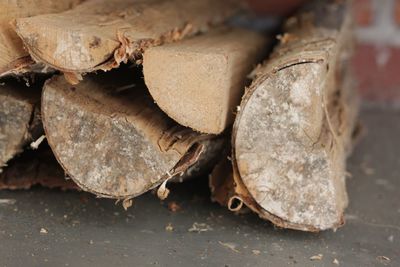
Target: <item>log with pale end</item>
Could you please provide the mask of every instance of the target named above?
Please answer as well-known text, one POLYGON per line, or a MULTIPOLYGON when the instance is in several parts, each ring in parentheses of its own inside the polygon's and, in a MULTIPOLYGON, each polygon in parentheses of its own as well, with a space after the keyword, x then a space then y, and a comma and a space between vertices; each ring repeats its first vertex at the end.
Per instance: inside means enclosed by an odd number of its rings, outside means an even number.
POLYGON ((143 59, 143 70, 146 84, 152 96, 160 108, 172 118, 179 123, 200 132, 218 134, 224 131, 233 121, 236 108, 244 92, 247 76, 266 53, 267 47, 267 38, 256 32, 238 28, 223 28, 179 42, 151 48, 145 51, 143 59))
POLYGON ((17 18, 33 16, 41 14, 54 13, 64 11, 73 7, 84 0, 26 0, 20 1, 0 1, 0 76, 11 74, 18 74, 29 70, 30 66, 34 63, 30 57, 28 52, 24 49, 22 41, 15 32, 12 27, 11 22, 17 18))
POLYGON ((39 118, 40 90, 39 88, 28 88, 24 83, 15 81, 7 78, 0 87, 0 169, 5 166, 9 160, 22 151, 27 144, 40 136, 42 132, 42 128, 39 118))
POLYGON ((348 8, 345 2, 331 1, 314 1, 296 16, 287 21, 286 30, 270 59, 254 72, 255 79, 243 98, 233 129, 232 138, 236 198, 242 201, 263 218, 271 221, 278 226, 306 231, 318 231, 338 228, 344 224, 343 214, 348 202, 345 185, 346 161, 352 142, 352 133, 355 127, 358 107, 357 97, 353 93, 347 66, 351 45, 351 27, 348 8))
POLYGON ((101 69, 106 70, 116 67, 123 61, 140 59, 142 53, 146 48, 181 39, 192 34, 205 31, 212 25, 221 23, 238 10, 237 0, 153 0, 149 1, 137 0, 89 0, 71 10, 57 14, 42 15, 29 18, 21 18, 16 21, 16 30, 33 58, 37 61, 67 73, 70 81, 76 83, 80 77, 80 73, 90 72, 101 69))
POLYGON ((130 199, 156 187, 169 179, 177 180, 188 171, 197 173, 199 163, 206 165, 209 161, 204 159, 204 155, 218 155, 218 150, 222 148, 222 143, 219 138, 209 135, 202 135, 179 125, 162 112, 154 103, 140 79, 134 80, 132 70, 125 72, 120 70, 102 75, 88 75, 82 82, 75 86, 69 85, 62 76, 57 76, 46 82, 42 97, 42 118, 48 142, 52 149, 57 159, 69 176, 83 189, 99 196, 118 199, 130 199))

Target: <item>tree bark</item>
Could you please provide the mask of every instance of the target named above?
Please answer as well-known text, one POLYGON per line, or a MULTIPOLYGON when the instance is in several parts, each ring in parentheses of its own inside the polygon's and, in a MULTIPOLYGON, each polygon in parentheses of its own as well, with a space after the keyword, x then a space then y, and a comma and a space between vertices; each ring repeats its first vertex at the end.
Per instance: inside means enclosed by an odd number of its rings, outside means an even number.
POLYGON ((314 1, 295 17, 289 19, 286 24, 286 33, 281 36, 280 42, 269 60, 254 72, 255 79, 243 98, 234 126, 232 136, 235 189, 236 197, 263 218, 272 221, 277 226, 307 231, 317 231, 340 227, 344 223, 343 212, 348 203, 345 185, 345 162, 351 146, 351 137, 355 126, 358 107, 358 102, 350 82, 351 78, 346 66, 351 50, 351 25, 348 7, 344 1, 314 1))
POLYGON ((247 76, 258 62, 265 56, 267 48, 267 39, 259 33, 237 28, 233 29, 222 28, 203 35, 175 43, 147 49, 143 59, 143 70, 146 83, 152 96, 163 111, 180 124, 200 132, 214 134, 220 134, 233 122, 235 110, 243 94, 247 76))
POLYGON ((28 88, 22 83, 7 79, 0 86, 0 169, 5 166, 9 160, 13 158, 17 154, 22 152, 25 145, 39 137, 42 133, 42 128, 39 117, 40 91, 38 88, 28 88))
POLYGON ((0 76, 28 71, 33 62, 28 53, 23 47, 23 43, 11 26, 11 22, 17 18, 33 16, 41 14, 59 12, 67 10, 83 0, 60 0, 56 1, 52 0, 18 0, 16 1, 1 1, 0 6, 0 76))
POLYGON ((96 76, 91 75, 77 86, 71 86, 60 76, 53 78, 46 82, 42 97, 42 117, 47 139, 56 157, 68 175, 83 189, 99 196, 120 199, 128 199, 139 195, 159 185, 169 179, 173 178, 177 180, 187 172, 197 172, 199 162, 206 166, 212 157, 204 159, 204 155, 218 155, 218 151, 223 145, 222 139, 214 136, 198 134, 189 129, 178 125, 164 114, 154 103, 143 84, 132 78, 132 70, 126 73, 119 71, 96 76))
POLYGON ((179 40, 187 36, 207 30, 211 24, 219 24, 237 11, 238 6, 235 0, 153 0, 149 1, 131 0, 89 0, 69 11, 58 14, 43 15, 29 18, 21 18, 16 21, 16 30, 34 59, 56 69, 66 72, 70 81, 76 83, 80 77, 80 73, 90 72, 101 69, 106 70, 116 67, 122 62, 129 60, 139 60, 143 51, 149 47, 179 40))

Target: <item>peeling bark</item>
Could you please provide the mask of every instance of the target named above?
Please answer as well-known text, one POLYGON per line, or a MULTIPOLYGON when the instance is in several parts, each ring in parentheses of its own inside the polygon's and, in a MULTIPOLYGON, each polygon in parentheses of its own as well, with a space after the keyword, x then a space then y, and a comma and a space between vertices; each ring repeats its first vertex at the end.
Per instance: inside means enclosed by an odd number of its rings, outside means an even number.
MULTIPOLYGON (((42 97, 42 114, 44 127, 48 141, 57 159, 71 178, 83 189, 102 197, 122 199, 128 199, 139 195, 154 188, 169 179, 177 179, 188 170, 196 170, 196 163, 202 160, 203 153, 215 146, 221 148, 223 142, 214 136, 198 134, 189 129, 178 125, 159 110, 152 100, 143 84, 132 78, 133 74, 131 70, 127 73, 120 71, 97 76, 91 75, 77 86, 71 86, 60 76, 53 78, 46 82, 42 97)), ((214 150, 213 155, 218 155, 214 150)))
POLYGON ((43 15, 29 18, 21 18, 16 21, 16 30, 35 61, 43 63, 49 66, 67 73, 69 77, 74 77, 70 82, 78 82, 80 73, 90 72, 101 69, 106 70, 117 67, 123 62, 140 60, 142 52, 149 47, 179 40, 187 36, 207 30, 210 25, 219 24, 237 11, 238 6, 234 0, 152 0, 148 1, 138 0, 89 0, 69 11, 58 14, 43 15))
POLYGON ((11 25, 11 21, 23 17, 28 17, 42 14, 60 12, 71 8, 83 0, 17 0, 15 1, 1 1, 0 4, 0 76, 28 71, 34 62, 29 56, 28 52, 24 50, 22 41, 14 31, 11 25))
POLYGON ((233 123, 235 110, 244 92, 247 76, 257 63, 261 61, 267 50, 267 38, 256 32, 237 28, 231 29, 223 28, 176 43, 161 46, 148 49, 144 54, 143 63, 143 71, 147 87, 158 105, 163 111, 180 124, 200 132, 214 134, 220 134, 233 123))
POLYGON ((318 231, 340 227, 344 223, 343 212, 348 203, 345 185, 345 162, 351 146, 351 135, 355 126, 358 107, 357 97, 353 93, 347 66, 347 60, 351 51, 351 25, 346 3, 341 1, 314 1, 295 17, 289 19, 286 24, 286 33, 281 36, 279 44, 268 61, 254 72, 255 79, 243 98, 234 126, 232 137, 235 187, 236 195, 250 208, 262 217, 281 227, 309 231, 318 231))
POLYGON ((0 85, 0 169, 5 166, 9 160, 13 158, 17 154, 22 152, 25 145, 39 137, 42 133, 42 128, 39 117, 40 91, 38 88, 27 88, 24 84, 11 80, 5 80, 3 85, 0 85))

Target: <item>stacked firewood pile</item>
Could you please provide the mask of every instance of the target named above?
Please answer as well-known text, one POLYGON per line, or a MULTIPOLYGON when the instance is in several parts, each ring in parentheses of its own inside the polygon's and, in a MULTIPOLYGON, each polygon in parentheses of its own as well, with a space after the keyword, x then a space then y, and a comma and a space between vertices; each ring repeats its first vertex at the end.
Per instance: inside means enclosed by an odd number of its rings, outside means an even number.
POLYGON ((209 174, 213 199, 236 213, 249 209, 280 227, 309 231, 318 231, 340 227, 343 223, 343 213, 348 201, 345 187, 346 159, 351 151, 358 107, 348 63, 352 48, 351 19, 346 1, 314 1, 309 3, 294 16, 287 19, 276 44, 273 38, 252 30, 231 26, 226 22, 233 16, 245 10, 241 2, 230 0, 72 0, 53 1, 31 0, 20 2, 9 1, 1 4, 0 19, 0 168, 0 188, 27 188, 34 184, 66 188, 78 188, 101 197, 123 200, 124 207, 129 207, 132 198, 154 189, 162 200, 168 196, 167 182, 183 182, 187 179, 209 174), (270 45, 276 46, 267 58, 270 45), (18 156, 25 149, 30 150, 18 156))

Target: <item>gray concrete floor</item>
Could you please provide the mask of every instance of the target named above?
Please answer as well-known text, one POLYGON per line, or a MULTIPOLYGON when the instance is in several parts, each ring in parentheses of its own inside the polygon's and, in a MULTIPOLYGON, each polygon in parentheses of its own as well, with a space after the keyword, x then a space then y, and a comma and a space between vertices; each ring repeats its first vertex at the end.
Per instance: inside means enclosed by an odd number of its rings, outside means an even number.
POLYGON ((134 206, 126 212, 112 201, 95 198, 86 193, 52 191, 40 188, 27 191, 0 191, 0 237, 0 266, 280 266, 339 266, 377 266, 400 266, 400 111, 370 108, 363 111, 362 119, 367 132, 349 162, 349 171, 353 176, 347 180, 351 203, 346 213, 347 223, 342 229, 315 234, 276 229, 270 224, 259 219, 253 214, 236 216, 209 201, 206 180, 198 181, 172 188, 171 198, 166 202, 160 202, 153 194, 147 194, 135 200, 134 206), (183 210, 174 213, 168 210, 167 203, 175 200, 183 210), (196 222, 206 231, 198 233, 190 230, 196 222), (309 257, 322 254, 322 259, 313 261, 309 257), (174 231, 165 230, 170 223, 174 231), (42 227, 48 232, 40 233, 42 227), (10 202, 3 199, 15 200, 10 202))

